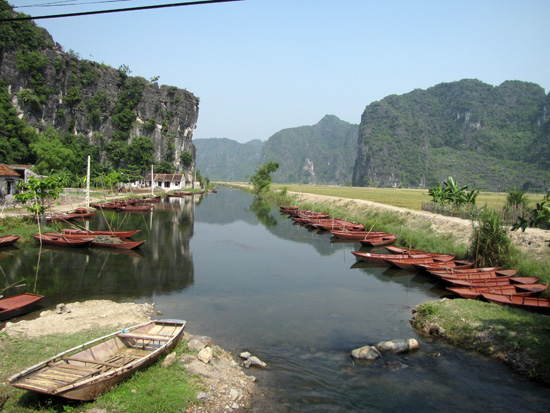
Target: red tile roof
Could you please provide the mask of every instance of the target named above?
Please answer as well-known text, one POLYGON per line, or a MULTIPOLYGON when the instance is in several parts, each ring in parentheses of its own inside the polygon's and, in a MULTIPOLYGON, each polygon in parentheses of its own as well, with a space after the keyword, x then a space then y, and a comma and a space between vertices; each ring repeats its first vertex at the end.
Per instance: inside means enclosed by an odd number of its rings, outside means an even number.
POLYGON ((0 176, 4 176, 6 177, 11 176, 16 177, 20 177, 20 175, 14 171, 4 164, 0 164, 0 176))

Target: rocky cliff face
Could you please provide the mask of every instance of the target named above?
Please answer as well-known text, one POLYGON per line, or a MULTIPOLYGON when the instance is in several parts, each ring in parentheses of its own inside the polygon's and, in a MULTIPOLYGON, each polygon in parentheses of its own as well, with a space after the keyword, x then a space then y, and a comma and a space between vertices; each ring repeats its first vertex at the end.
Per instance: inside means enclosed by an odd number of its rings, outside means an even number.
POLYGON ((129 160, 120 154, 138 137, 150 138, 154 147, 154 162, 159 163, 165 161, 175 166, 176 170, 192 176, 194 172, 195 149, 192 138, 198 117, 198 98, 188 91, 169 86, 149 82, 142 78, 128 76, 129 71, 125 68, 117 69, 91 61, 79 59, 74 53, 65 53, 60 45, 55 43, 49 34, 41 29, 33 32, 43 38, 32 42, 40 47, 30 47, 19 40, 7 41, 9 37, 3 33, 0 63, 0 77, 7 82, 12 103, 27 123, 38 130, 44 131, 50 126, 61 132, 68 131, 76 136, 85 136, 89 142, 99 148, 100 161, 118 166, 126 166, 129 160), (185 152, 191 154, 194 162, 185 164, 180 156, 185 152))
POLYGON ((440 84, 426 90, 416 90, 400 96, 392 95, 368 105, 362 115, 359 133, 359 146, 353 174, 353 186, 410 187, 428 188, 452 176, 460 182, 482 190, 505 191, 515 189, 545 191, 550 184, 547 156, 541 155, 550 153, 550 123, 544 109, 548 107, 548 97, 540 86, 529 82, 509 81, 495 87, 476 80, 467 79, 456 82, 440 84))
POLYGON ((326 115, 316 125, 285 129, 278 132, 269 138, 264 145, 259 163, 263 164, 270 161, 277 161, 281 167, 272 175, 275 182, 289 182, 319 184, 338 184, 342 185, 351 183, 353 167, 357 152, 357 145, 358 125, 345 122, 333 115, 326 115))

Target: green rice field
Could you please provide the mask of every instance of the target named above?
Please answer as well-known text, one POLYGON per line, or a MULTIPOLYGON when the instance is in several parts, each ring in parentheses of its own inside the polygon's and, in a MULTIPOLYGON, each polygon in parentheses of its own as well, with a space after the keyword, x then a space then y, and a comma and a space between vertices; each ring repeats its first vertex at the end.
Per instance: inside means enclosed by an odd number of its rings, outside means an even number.
MULTIPOLYGON (((421 210, 422 202, 428 202, 432 199, 428 194, 428 190, 424 189, 379 188, 363 187, 331 186, 286 184, 272 184, 272 189, 279 190, 286 188, 290 191, 345 198, 366 200, 415 210, 421 210)), ((482 192, 478 195, 476 204, 480 207, 485 205, 492 209, 499 209, 505 206, 506 203, 507 193, 482 192)), ((534 206, 536 202, 541 202, 543 198, 544 194, 525 194, 528 200, 530 205, 534 206)))

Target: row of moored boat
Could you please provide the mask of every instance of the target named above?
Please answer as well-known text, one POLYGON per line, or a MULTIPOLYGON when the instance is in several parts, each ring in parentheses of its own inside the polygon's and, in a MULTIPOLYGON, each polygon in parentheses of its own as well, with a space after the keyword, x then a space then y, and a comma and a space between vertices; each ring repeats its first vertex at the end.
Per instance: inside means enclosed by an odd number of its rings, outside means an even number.
POLYGON ((395 235, 377 231, 366 230, 363 225, 337 218, 331 218, 325 214, 308 210, 300 210, 298 206, 280 207, 281 213, 288 215, 296 222, 302 225, 322 231, 330 231, 334 241, 341 240, 360 243, 367 246, 385 246, 386 253, 351 251, 357 260, 375 265, 388 265, 411 271, 424 271, 433 276, 437 281, 444 282, 447 286, 447 290, 463 298, 474 299, 481 298, 492 302, 525 308, 550 310, 550 299, 536 296, 548 288, 548 284, 539 282, 538 277, 517 277, 517 269, 502 269, 497 267, 473 268, 475 262, 466 260, 459 260, 453 255, 401 248, 391 245, 397 239, 395 235))

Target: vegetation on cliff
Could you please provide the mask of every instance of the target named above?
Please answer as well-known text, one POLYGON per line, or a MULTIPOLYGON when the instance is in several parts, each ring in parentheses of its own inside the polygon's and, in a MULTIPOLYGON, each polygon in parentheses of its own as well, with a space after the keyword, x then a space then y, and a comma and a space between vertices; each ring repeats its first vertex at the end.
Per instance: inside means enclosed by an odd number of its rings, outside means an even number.
MULTIPOLYGON (((164 172, 187 173, 187 180, 191 181, 195 166, 195 149, 192 143, 192 135, 198 116, 198 99, 191 93, 172 86, 159 86, 139 77, 131 77, 129 68, 123 64, 119 69, 82 59, 74 51, 64 52, 45 30, 38 27, 31 21, 3 22, 0 29, 0 131, 7 139, 0 142, 0 163, 34 164, 38 173, 62 172, 75 176, 85 174, 87 155, 92 157, 92 175, 96 176, 122 169, 130 176, 144 176, 152 164, 164 172), (191 162, 184 163, 181 156, 186 153, 191 156, 191 162)), ((0 14, 6 18, 16 14, 4 0, 0 0, 0 14)))
POLYGON ((495 88, 478 80, 467 80, 440 84, 426 90, 416 90, 400 96, 392 95, 371 104, 363 112, 360 128, 359 151, 353 175, 353 186, 365 186, 430 187, 449 176, 481 190, 504 191, 515 189, 545 191, 550 183, 548 168, 548 154, 550 150, 550 119, 546 114, 550 105, 550 95, 546 96, 543 88, 533 83, 508 80, 495 88))
POLYGON ((274 182, 287 182, 321 184, 331 184, 350 185, 353 167, 357 152, 357 140, 358 126, 341 120, 333 115, 326 115, 315 125, 284 129, 271 136, 264 145, 259 163, 261 164, 271 160, 278 161, 281 167, 273 176, 274 182))

